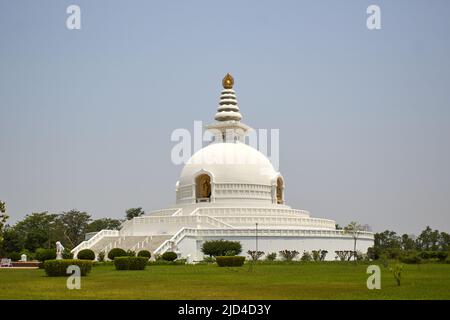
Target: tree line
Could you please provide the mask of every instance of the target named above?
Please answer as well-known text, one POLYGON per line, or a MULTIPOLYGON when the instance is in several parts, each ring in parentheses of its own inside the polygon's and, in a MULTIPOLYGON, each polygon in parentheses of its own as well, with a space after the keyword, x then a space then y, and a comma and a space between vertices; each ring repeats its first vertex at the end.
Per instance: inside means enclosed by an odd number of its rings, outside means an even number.
POLYGON ((386 230, 380 233, 375 233, 374 238, 374 245, 368 252, 371 259, 378 259, 383 257, 388 258, 397 258, 405 253, 420 252, 450 252, 450 234, 437 230, 433 230, 429 225, 417 236, 407 234, 399 235, 395 232, 390 230, 386 230))
POLYGON ((40 248, 54 248, 56 241, 60 241, 66 249, 72 249, 84 240, 86 233, 97 232, 104 229, 115 230, 119 230, 122 223, 126 218, 128 220, 146 213, 141 208, 131 208, 125 211, 125 219, 109 219, 111 218, 92 219, 91 215, 86 212, 80 211, 75 209, 57 214, 46 212, 37 212, 26 215, 25 218, 17 222, 13 225, 5 224, 9 217, 6 213, 6 204, 0 201, 0 256, 5 256, 11 253, 33 253, 40 248))

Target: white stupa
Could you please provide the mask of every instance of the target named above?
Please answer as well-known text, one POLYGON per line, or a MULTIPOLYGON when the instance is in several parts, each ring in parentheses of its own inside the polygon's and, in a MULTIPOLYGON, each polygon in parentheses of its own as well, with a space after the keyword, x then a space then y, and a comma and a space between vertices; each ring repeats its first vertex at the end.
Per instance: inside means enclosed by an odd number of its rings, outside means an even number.
MULTIPOLYGON (((328 250, 326 260, 335 260, 335 250, 353 250, 354 242, 352 235, 336 229, 334 220, 311 217, 308 211, 290 208, 284 201, 285 182, 281 173, 276 171, 270 161, 260 152, 244 143, 245 134, 251 128, 241 122, 242 117, 233 87, 235 81, 228 73, 222 82, 224 88, 221 93, 214 124, 206 126, 215 136, 214 142, 195 153, 184 166, 176 186, 176 204, 172 207, 152 212, 123 223, 120 230, 102 230, 72 250, 75 255, 82 249, 90 248, 97 254, 102 251, 106 253, 116 247, 138 251, 145 249, 151 251, 153 256, 168 251, 175 251, 182 257, 189 257, 189 261, 200 261, 203 257, 201 248, 204 241, 216 239, 241 241, 244 255, 248 250, 258 249, 266 254, 283 250, 295 250, 299 252, 317 250, 328 250)), ((363 231, 358 234, 357 250, 365 253, 368 247, 373 246, 373 233, 363 231)))

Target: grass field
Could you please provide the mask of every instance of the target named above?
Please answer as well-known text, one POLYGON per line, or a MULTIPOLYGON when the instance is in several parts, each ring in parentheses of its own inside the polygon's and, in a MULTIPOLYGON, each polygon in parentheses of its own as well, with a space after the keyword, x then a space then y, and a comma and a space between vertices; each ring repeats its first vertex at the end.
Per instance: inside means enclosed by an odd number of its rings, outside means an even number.
POLYGON ((295 264, 266 264, 254 265, 251 271, 249 265, 236 268, 220 268, 215 265, 180 265, 176 266, 158 265, 149 266, 143 271, 116 271, 113 265, 96 265, 88 276, 81 279, 81 290, 67 290, 65 277, 55 278, 46 277, 44 270, 16 270, 0 269, 0 299, 450 299, 450 264, 432 264, 404 265, 401 287, 397 286, 391 273, 385 268, 381 267, 382 275, 381 290, 368 290, 366 286, 367 276, 366 271, 367 265, 348 263, 299 263, 295 264))

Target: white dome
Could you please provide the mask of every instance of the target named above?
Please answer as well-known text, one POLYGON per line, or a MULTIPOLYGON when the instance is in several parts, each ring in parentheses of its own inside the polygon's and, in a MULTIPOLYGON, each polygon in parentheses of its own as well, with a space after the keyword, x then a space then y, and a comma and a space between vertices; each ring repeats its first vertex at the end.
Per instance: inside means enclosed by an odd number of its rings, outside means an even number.
POLYGON ((188 161, 182 171, 179 181, 180 186, 194 183, 195 178, 199 173, 204 172, 209 173, 214 183, 244 183, 266 185, 273 185, 273 179, 279 175, 275 170, 270 161, 259 151, 243 143, 213 143, 195 153, 188 161))

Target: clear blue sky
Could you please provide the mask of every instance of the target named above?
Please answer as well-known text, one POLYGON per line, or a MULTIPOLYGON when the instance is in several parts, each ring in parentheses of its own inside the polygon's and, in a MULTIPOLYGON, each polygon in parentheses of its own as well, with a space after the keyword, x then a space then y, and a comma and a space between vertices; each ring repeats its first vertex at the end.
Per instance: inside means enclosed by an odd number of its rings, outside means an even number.
POLYGON ((192 130, 194 119, 210 124, 216 111, 222 77, 227 71, 232 73, 245 122, 255 128, 280 128, 280 169, 286 180, 286 199, 291 206, 311 211, 313 216, 335 219, 341 226, 353 220, 371 225, 375 231, 390 229, 403 233, 417 233, 427 225, 450 232, 450 34, 450 1, 260 1, 30 1, 0 1, 0 199, 7 202, 12 224, 32 212, 44 211, 59 212, 74 208, 87 211, 95 217, 122 217, 125 208, 141 206, 148 211, 169 206, 175 202, 174 186, 182 167, 172 165, 170 133, 178 127, 192 130), (82 29, 76 32, 65 29, 66 9, 69 4, 79 4, 82 11, 82 29), (382 9, 382 30, 370 32, 366 27, 366 7, 377 3, 382 9))

